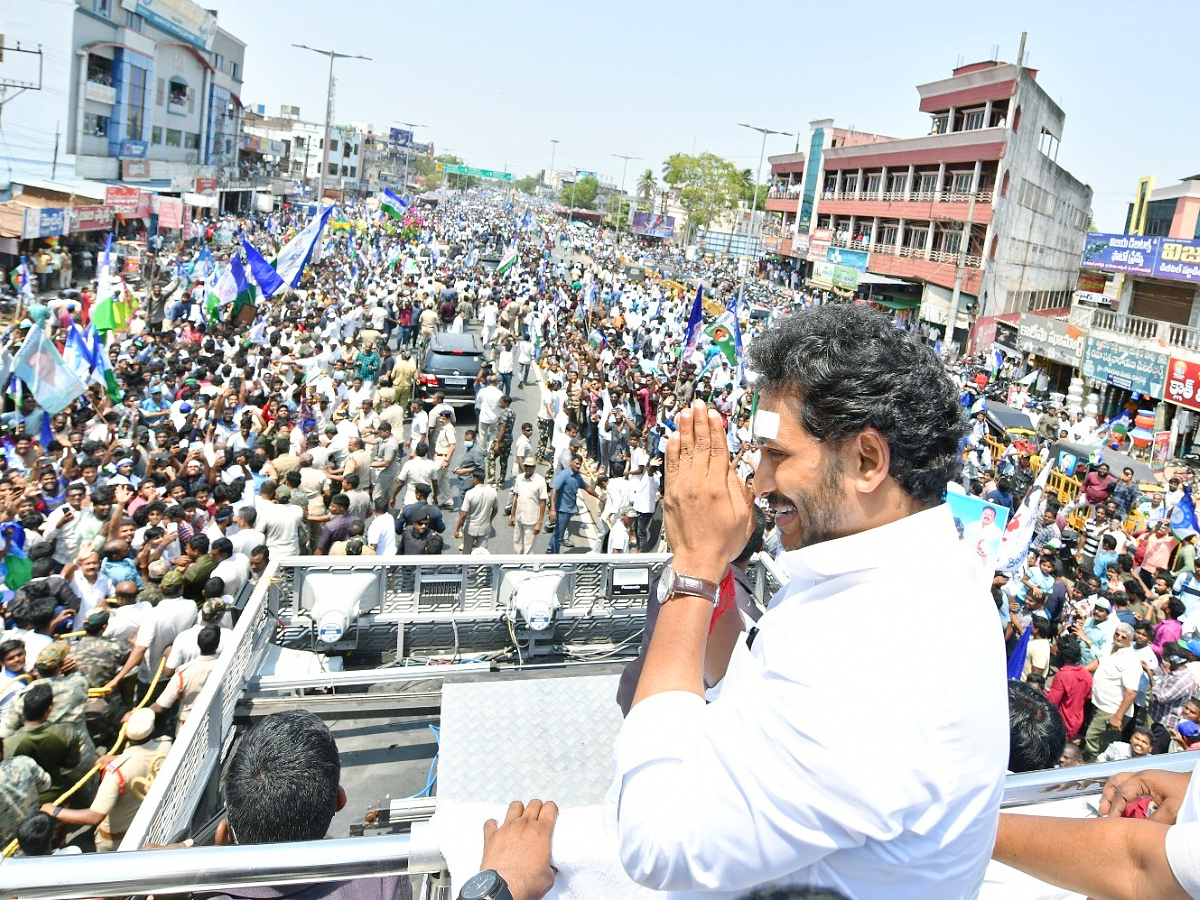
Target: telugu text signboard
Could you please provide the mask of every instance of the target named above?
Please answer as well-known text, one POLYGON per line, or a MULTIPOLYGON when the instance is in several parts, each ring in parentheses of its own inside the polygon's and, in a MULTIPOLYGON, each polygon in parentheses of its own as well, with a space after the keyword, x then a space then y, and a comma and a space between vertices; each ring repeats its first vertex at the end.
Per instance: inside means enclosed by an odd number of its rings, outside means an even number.
POLYGON ((65 208, 47 208, 27 207, 24 212, 21 238, 28 239, 50 237, 67 234, 69 227, 65 208))
POLYGON ((832 230, 828 229, 814 229, 809 237, 808 259, 814 263, 826 261, 833 237, 832 230))
POLYGON ((868 252, 847 249, 830 246, 826 252, 826 259, 838 265, 855 269, 861 272, 867 272, 869 257, 868 252))
POLYGON ((109 206, 99 206, 89 206, 75 207, 71 209, 71 232, 99 231, 112 229, 113 211, 109 206))
POLYGON ((1200 363, 1171 356, 1168 366, 1166 383, 1163 398, 1178 405, 1200 411, 1200 363))
POLYGON ((1017 349, 1056 362, 1068 365, 1074 368, 1079 366, 1082 360, 1085 343, 1084 333, 1077 327, 1058 319, 1025 313, 1021 315, 1018 321, 1017 349))
POLYGON ((126 216, 132 216, 138 210, 140 192, 137 188, 123 187, 106 187, 105 206, 110 207, 114 213, 126 216))
POLYGON ((1082 268, 1108 272, 1133 274, 1200 284, 1200 241, 1168 237, 1097 233, 1089 233, 1081 263, 1082 268))
POLYGON ((1167 354, 1089 336, 1086 343, 1084 360, 1081 370, 1084 378, 1113 385, 1135 393, 1147 394, 1154 398, 1162 398, 1167 375, 1169 358, 1167 354))

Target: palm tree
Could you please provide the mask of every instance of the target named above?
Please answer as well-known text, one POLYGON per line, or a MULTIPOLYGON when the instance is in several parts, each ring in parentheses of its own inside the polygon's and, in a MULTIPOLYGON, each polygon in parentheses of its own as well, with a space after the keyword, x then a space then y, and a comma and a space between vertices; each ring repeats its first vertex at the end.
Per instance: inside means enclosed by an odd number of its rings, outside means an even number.
POLYGON ((647 203, 651 201, 657 189, 656 180, 652 169, 647 168, 639 177, 636 187, 636 191, 639 198, 647 203))

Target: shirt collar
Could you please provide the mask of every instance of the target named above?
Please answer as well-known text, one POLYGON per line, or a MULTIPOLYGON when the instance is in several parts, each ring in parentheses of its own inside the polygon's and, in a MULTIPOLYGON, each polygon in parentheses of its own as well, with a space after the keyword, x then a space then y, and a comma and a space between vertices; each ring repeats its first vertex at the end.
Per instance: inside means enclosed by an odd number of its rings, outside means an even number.
POLYGON ((949 505, 943 503, 890 523, 847 536, 785 553, 779 559, 781 566, 793 578, 829 577, 860 571, 864 571, 927 556, 930 549, 955 539, 956 531, 949 505))

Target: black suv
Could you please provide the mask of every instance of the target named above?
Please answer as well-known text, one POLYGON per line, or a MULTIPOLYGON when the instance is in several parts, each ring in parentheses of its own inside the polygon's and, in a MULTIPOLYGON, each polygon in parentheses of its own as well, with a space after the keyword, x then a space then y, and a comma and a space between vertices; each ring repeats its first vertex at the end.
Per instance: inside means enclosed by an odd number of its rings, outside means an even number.
POLYGON ((420 366, 417 381, 417 396, 422 399, 430 400, 435 392, 444 392, 446 402, 454 406, 473 405, 475 400, 474 382, 483 364, 483 345, 479 335, 470 333, 456 333, 438 332, 431 337, 420 366))

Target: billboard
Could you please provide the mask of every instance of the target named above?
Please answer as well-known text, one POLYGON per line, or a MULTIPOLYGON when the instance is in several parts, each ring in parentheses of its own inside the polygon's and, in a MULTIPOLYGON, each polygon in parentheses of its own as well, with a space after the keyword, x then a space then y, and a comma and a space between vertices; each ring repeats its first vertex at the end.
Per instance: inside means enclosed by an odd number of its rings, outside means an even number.
MULTIPOLYGON (((189 0, 136 0, 135 12, 157 27, 189 43, 206 50, 211 50, 217 27, 217 16, 189 0)), ((122 4, 128 9, 128 4, 122 4)))
POLYGON ((110 207, 114 213, 126 216, 134 214, 139 206, 140 191, 136 188, 126 187, 106 187, 105 206, 110 207))
POLYGON ((869 256, 868 252, 840 248, 830 246, 826 252, 826 259, 837 265, 856 269, 861 272, 866 272, 868 264, 869 256))
POLYGON ((395 150, 402 148, 412 147, 413 143, 413 131, 404 129, 392 128, 389 131, 389 148, 395 150))
POLYGON ((1164 399, 1181 406, 1200 411, 1200 363, 1171 356, 1168 367, 1164 399))
POLYGON ((1150 276, 1165 279, 1200 283, 1200 241, 1168 237, 1099 233, 1089 233, 1081 262, 1081 268, 1110 272, 1150 276))
POLYGON ((1081 370, 1083 377, 1099 382, 1111 384, 1129 391, 1161 398, 1167 376, 1169 358, 1167 354, 1088 336, 1085 348, 1085 357, 1081 370))
POLYGON ((641 211, 634 211, 630 228, 631 233, 669 239, 674 236, 674 228, 675 222, 674 217, 641 211))
POLYGON ((1062 320, 1027 313, 1021 315, 1018 321, 1017 349, 1056 362, 1076 367, 1080 365, 1083 355, 1085 340, 1083 333, 1080 329, 1062 320))
POLYGON ((808 259, 813 262, 822 262, 826 261, 833 237, 832 229, 814 229, 810 235, 808 254, 808 259))
POLYGON ((68 233, 69 225, 65 208, 49 208, 28 207, 24 209, 21 239, 29 239, 56 236, 68 233))

